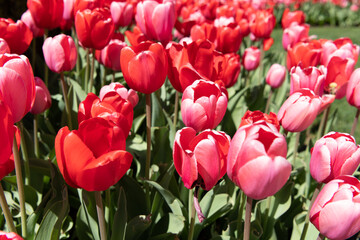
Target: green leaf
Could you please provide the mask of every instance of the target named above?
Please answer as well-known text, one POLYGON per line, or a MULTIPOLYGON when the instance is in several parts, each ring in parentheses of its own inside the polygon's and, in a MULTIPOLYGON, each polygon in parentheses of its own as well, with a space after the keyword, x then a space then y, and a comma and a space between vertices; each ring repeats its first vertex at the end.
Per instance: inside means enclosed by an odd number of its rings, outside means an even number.
MULTIPOLYGON (((291 237, 291 240, 297 240, 301 238, 301 236, 303 229, 307 212, 303 212, 299 214, 295 216, 295 217, 293 220, 293 229, 291 237)), ((318 231, 313 224, 309 223, 309 225, 305 239, 317 239, 319 233, 318 231)))
POLYGON ((139 215, 129 221, 127 225, 126 232, 126 239, 129 240, 134 240, 138 239, 145 230, 149 227, 151 223, 150 216, 140 215, 139 215))
POLYGON ((185 226, 185 218, 181 216, 175 215, 172 213, 168 213, 168 214, 164 216, 157 222, 155 227, 153 231, 153 233, 156 238, 156 235, 162 235, 168 233, 173 234, 177 234, 181 233, 185 226))
POLYGON ((127 205, 125 193, 122 187, 121 186, 119 193, 119 197, 117 205, 117 210, 114 217, 114 220, 112 228, 111 240, 121 240, 125 239, 125 235, 127 223, 127 205))

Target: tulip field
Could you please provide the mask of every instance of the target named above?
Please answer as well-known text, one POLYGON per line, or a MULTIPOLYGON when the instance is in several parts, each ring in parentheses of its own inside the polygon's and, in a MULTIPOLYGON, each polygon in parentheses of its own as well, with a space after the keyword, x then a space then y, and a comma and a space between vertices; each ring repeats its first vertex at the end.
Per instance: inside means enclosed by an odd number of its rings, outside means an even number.
POLYGON ((358 122, 360 111, 360 2, 355 0, 140 0, 24 0, 9 3, 0 10, 0 70, 0 220, 0 239, 29 240, 78 239, 82 240, 191 239, 211 240, 256 239, 302 240, 309 239, 360 239, 360 129, 358 122))

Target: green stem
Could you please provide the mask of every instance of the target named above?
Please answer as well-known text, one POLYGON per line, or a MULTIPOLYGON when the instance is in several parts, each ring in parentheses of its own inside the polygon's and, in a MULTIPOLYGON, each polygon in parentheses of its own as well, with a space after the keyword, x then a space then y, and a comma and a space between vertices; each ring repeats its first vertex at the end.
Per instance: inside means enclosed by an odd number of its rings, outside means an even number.
POLYGON ((115 82, 115 71, 112 71, 112 80, 111 81, 112 83, 115 82))
POLYGON ((104 69, 103 76, 101 79, 101 87, 103 87, 104 86, 106 82, 107 68, 106 67, 102 68, 104 69))
POLYGON ((175 129, 176 129, 178 117, 179 107, 179 93, 177 90, 175 96, 175 101, 174 116, 173 124, 175 129))
POLYGON ((238 213, 237 231, 237 239, 240 239, 240 235, 242 223, 242 220, 243 212, 246 200, 246 195, 242 192, 244 191, 240 191, 241 202, 240 207, 238 213))
POLYGON ((324 135, 326 128, 327 120, 329 115, 331 104, 329 107, 325 109, 321 120, 317 136, 317 140, 318 139, 324 135))
POLYGON ((262 84, 263 72, 263 63, 264 53, 263 44, 263 40, 261 40, 260 43, 260 57, 259 62, 260 60, 259 65, 259 84, 262 84))
POLYGON ((245 219, 244 230, 244 234, 243 239, 245 240, 249 240, 250 238, 250 233, 251 219, 252 203, 253 199, 247 196, 246 207, 245 219))
POLYGON ((6 221, 7 225, 11 232, 13 232, 17 233, 16 228, 14 224, 12 216, 4 194, 4 191, 0 182, 0 204, 4 214, 6 221))
POLYGON ((27 149, 27 147, 24 127, 21 121, 18 124, 18 126, 20 130, 21 137, 20 138, 21 146, 21 150, 24 162, 25 174, 25 185, 29 185, 30 183, 30 170, 29 159, 27 149))
POLYGON ((103 204, 101 194, 101 192, 99 191, 95 191, 95 197, 97 213, 98 217, 98 221, 100 230, 100 238, 101 240, 105 240, 107 239, 106 226, 105 222, 103 204))
POLYGON ((266 202, 267 206, 265 212, 265 217, 264 224, 263 228, 265 232, 267 229, 268 222, 269 218, 269 214, 271 205, 271 197, 267 197, 266 202))
POLYGON ((323 183, 318 183, 316 189, 314 191, 310 204, 306 217, 303 229, 300 240, 304 240, 306 236, 309 225, 310 216, 309 218, 310 211, 314 202, 320 191, 323 183))
POLYGON ((190 218, 190 225, 188 235, 188 240, 192 240, 193 238, 195 222, 195 208, 193 198, 193 189, 189 189, 189 207, 188 207, 190 218))
POLYGON ((357 109, 356 115, 351 129, 350 135, 352 135, 352 137, 355 133, 356 127, 358 122, 360 111, 360 109, 357 109))
MULTIPOLYGON (((145 179, 148 180, 150 179, 150 174, 151 154, 151 94, 146 94, 146 122, 147 146, 146 158, 145 173, 145 179)), ((146 182, 146 194, 148 209, 150 208, 150 199, 149 186, 146 182)))
POLYGON ((317 238, 317 240, 321 240, 325 239, 325 236, 320 233, 319 234, 317 238))
POLYGON ((66 85, 64 78, 64 74, 62 72, 61 75, 61 82, 63 94, 65 105, 67 116, 68 122, 68 126, 71 131, 72 129, 72 124, 71 111, 69 102, 68 97, 66 85))
MULTIPOLYGON (((44 65, 44 81, 46 86, 48 87, 49 70, 49 69, 46 63, 44 65)), ((48 30, 46 29, 44 29, 44 41, 45 41, 48 35, 48 30)))
POLYGON ((293 153, 293 164, 295 167, 295 164, 297 156, 299 142, 300 138, 301 132, 297 132, 296 135, 293 153))
POLYGON ((85 75, 85 79, 84 88, 85 92, 88 93, 88 89, 89 77, 89 73, 90 57, 90 51, 89 49, 85 52, 87 52, 86 57, 85 75))
POLYGON ((77 56, 78 56, 76 60, 76 69, 77 77, 79 80, 80 76, 79 78, 80 72, 80 57, 78 49, 79 51, 79 45, 76 32, 74 27, 73 25, 71 29, 72 37, 74 39, 76 50, 77 48, 77 56))
POLYGON ((106 191, 105 189, 105 202, 106 206, 105 211, 105 219, 109 220, 108 221, 108 226, 107 228, 109 232, 110 230, 110 226, 112 226, 113 219, 112 221, 112 219, 113 215, 111 213, 110 215, 111 207, 111 194, 110 189, 109 187, 106 191))
POLYGON ((269 93, 266 105, 265 112, 263 113, 268 113, 270 105, 273 92, 273 88, 271 88, 269 93))
POLYGON ((25 202, 24 185, 23 180, 21 167, 21 163, 19 151, 17 146, 16 137, 17 136, 14 136, 13 145, 13 151, 15 167, 17 184, 18 188, 19 202, 20 206, 21 222, 22 236, 25 240, 26 239, 27 233, 26 215, 25 202))
POLYGON ((92 52, 92 59, 91 64, 90 75, 90 79, 88 93, 91 92, 92 92, 92 90, 94 82, 94 77, 93 79, 94 71, 95 55, 95 49, 93 49, 92 52))
POLYGON ((34 144, 34 149, 35 155, 38 159, 40 155, 39 152, 40 152, 39 150, 39 146, 38 133, 37 135, 38 131, 38 123, 39 115, 37 114, 34 115, 33 124, 33 128, 34 144))

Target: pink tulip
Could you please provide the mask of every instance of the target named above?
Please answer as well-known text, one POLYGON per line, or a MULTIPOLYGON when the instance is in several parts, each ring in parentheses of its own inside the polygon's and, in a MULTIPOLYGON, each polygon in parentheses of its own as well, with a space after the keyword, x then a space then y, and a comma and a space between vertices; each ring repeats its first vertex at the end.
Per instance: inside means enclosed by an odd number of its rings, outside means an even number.
POLYGON ((127 2, 117 2, 113 1, 110 6, 111 15, 115 25, 124 27, 130 25, 131 22, 133 18, 133 11, 134 13, 133 5, 127 2))
POLYGON ((347 38, 340 38, 338 39, 333 41, 331 40, 327 41, 322 45, 322 49, 321 64, 328 66, 329 63, 331 59, 332 58, 336 56, 342 58, 340 59, 345 59, 350 58, 355 61, 355 65, 358 59, 360 48, 359 46, 352 43, 351 39, 347 38))
POLYGON ((35 23, 30 11, 28 10, 22 14, 21 19, 25 24, 31 31, 32 32, 34 37, 39 37, 44 35, 44 30, 43 28, 39 28, 35 23))
POLYGON ((321 98, 313 93, 315 92, 308 89, 301 89, 290 95, 290 96, 283 104, 280 109, 277 115, 279 121, 282 126, 286 131, 295 132, 300 132, 304 130, 312 124, 320 110, 321 106, 321 98))
POLYGON ((9 107, 12 113, 15 122, 20 121, 30 110, 34 102, 35 98, 35 84, 33 72, 28 58, 23 55, 11 54, 4 54, 0 56, 0 95, 2 95, 4 101, 9 107))
POLYGON ((0 39, 0 54, 10 53, 10 49, 8 44, 7 44, 6 40, 5 40, 1 38, 0 39))
POLYGON ((176 170, 179 174, 186 188, 190 189, 196 186, 200 186, 205 190, 209 190, 223 177, 226 172, 226 159, 229 147, 230 137, 225 133, 212 130, 205 130, 196 136, 196 130, 186 127, 176 132, 173 150, 173 157, 176 170))
POLYGON ((243 65, 245 69, 249 71, 254 70, 259 66, 260 60, 260 55, 261 53, 259 49, 255 47, 246 48, 243 56, 243 65))
POLYGON ((330 239, 335 240, 341 240, 346 239, 352 236, 360 230, 360 184, 359 180, 351 176, 342 176, 327 183, 321 191, 315 201, 310 211, 310 222, 319 230, 321 234, 330 239))
POLYGON ((239 128, 231 141, 227 161, 227 173, 229 178, 248 196, 254 199, 262 199, 273 195, 282 188, 290 176, 291 170, 291 164, 286 160, 287 150, 287 145, 285 137, 279 133, 275 126, 264 121, 259 121, 252 124, 245 125, 239 128))
POLYGON ((36 91, 34 104, 33 105, 30 111, 33 114, 39 114, 50 108, 51 104, 51 96, 48 89, 45 84, 39 77, 35 77, 35 87, 36 91))
POLYGON ((45 41, 43 45, 43 50, 45 61, 49 68, 51 70, 58 73, 65 71, 69 71, 73 69, 76 63, 77 57, 77 52, 74 41, 71 37, 64 34, 61 34, 54 37, 48 37, 45 41))
POLYGON ((114 82, 104 86, 100 89, 100 93, 99 96, 101 101, 102 101, 105 95, 109 92, 115 92, 119 95, 125 100, 127 100, 131 103, 132 107, 135 107, 137 104, 139 100, 139 98, 137 92, 132 89, 127 90, 122 84, 118 82, 114 82))
POLYGON ((283 47, 286 51, 288 48, 289 47, 293 47, 296 43, 301 42, 303 42, 309 39, 308 32, 309 34, 310 25, 306 24, 303 24, 299 25, 298 23, 294 22, 289 26, 289 27, 284 30, 282 40, 283 47))
POLYGON ((150 39, 157 40, 163 42, 169 42, 172 38, 172 30, 175 24, 176 16, 175 7, 175 3, 171 0, 164 0, 159 2, 154 0, 146 0, 137 4, 137 9, 135 18, 138 25, 143 33, 150 39))
POLYGON ((316 95, 321 96, 323 96, 322 95, 324 91, 324 83, 326 76, 326 72, 323 71, 323 68, 318 68, 311 66, 306 68, 302 68, 300 64, 299 66, 293 67, 292 68, 290 72, 290 94, 291 94, 300 89, 307 88, 313 91, 316 95))
POLYGON ((119 71, 121 70, 120 61, 120 54, 122 49, 128 45, 125 42, 121 40, 116 38, 112 38, 107 46, 100 50, 96 50, 95 54, 96 58, 100 63, 109 68, 115 71, 119 71))
POLYGON ((276 63, 272 65, 269 70, 266 77, 266 83, 270 85, 273 88, 279 88, 283 83, 285 79, 286 75, 286 68, 283 66, 279 64, 276 63))
POLYGON ((355 139, 350 135, 345 133, 331 132, 316 141, 314 146, 311 151, 310 172, 312 176, 317 182, 321 182, 326 183, 340 176, 345 175, 349 175, 353 174, 356 170, 360 163, 360 146, 356 145, 355 139))
POLYGON ((348 103, 351 105, 356 107, 356 108, 360 109, 360 68, 357 68, 352 74, 348 83, 346 95, 348 103))
POLYGON ((202 130, 215 128, 221 121, 225 114, 228 100, 226 95, 216 83, 210 81, 202 80, 196 80, 194 83, 187 87, 183 93, 181 105, 181 112, 183 121, 186 126, 194 128, 196 132, 202 131, 202 130))
POLYGON ((74 8, 75 0, 63 0, 64 2, 63 19, 64 20, 68 21, 69 20, 73 21, 74 19, 74 8))

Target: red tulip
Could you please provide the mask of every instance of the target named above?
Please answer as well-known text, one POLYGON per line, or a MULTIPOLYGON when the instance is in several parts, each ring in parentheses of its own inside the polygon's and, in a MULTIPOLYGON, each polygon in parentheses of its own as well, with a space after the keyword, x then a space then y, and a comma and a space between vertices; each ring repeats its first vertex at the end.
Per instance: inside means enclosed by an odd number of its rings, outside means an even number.
POLYGON ((0 231, 0 239, 3 240, 22 240, 24 239, 17 234, 13 232, 9 232, 8 234, 8 232, 0 231))
POLYGON ((301 42, 296 43, 293 47, 288 48, 287 53, 287 67, 289 71, 293 66, 296 66, 301 62, 303 68, 305 68, 311 66, 317 66, 320 62, 320 60, 322 49, 320 42, 316 41, 312 41, 307 43, 301 42))
POLYGON ((34 20, 34 21, 39 28, 53 29, 59 27, 63 17, 64 1, 62 0, 27 0, 27 6, 34 20))
POLYGON ((243 127, 241 126, 252 124, 260 121, 264 121, 271 124, 275 126, 278 131, 280 130, 280 125, 278 121, 277 116, 275 113, 271 112, 269 114, 263 113, 262 112, 257 110, 252 112, 252 111, 247 110, 243 117, 242 116, 241 122, 239 127, 243 127))
POLYGON ((34 78, 35 82, 35 87, 36 91, 34 104, 33 105, 30 111, 30 113, 34 114, 38 114, 42 113, 49 108, 50 108, 51 104, 51 96, 48 89, 45 84, 39 77, 36 77, 34 78))
POLYGON ((137 24, 143 33, 151 40, 157 40, 166 43, 172 39, 172 30, 175 24, 176 15, 175 8, 175 3, 170 0, 163 0, 159 1, 151 0, 146 0, 137 4, 136 14, 135 17, 137 24))
POLYGON ((245 69, 248 71, 254 70, 259 66, 260 62, 260 57, 261 53, 259 49, 258 48, 253 46, 246 49, 245 48, 244 54, 242 59, 242 63, 245 69))
POLYGON ((34 21, 33 17, 32 16, 30 11, 28 10, 22 14, 21 19, 31 31, 33 33, 33 37, 40 37, 44 35, 44 30, 43 28, 39 28, 34 21))
POLYGON ((347 239, 356 233, 360 230, 360 184, 359 180, 351 176, 342 176, 333 180, 326 184, 317 197, 310 211, 310 222, 319 230, 321 234, 330 239, 337 240, 347 239))
POLYGON ((260 38, 269 38, 276 23, 276 19, 274 15, 273 16, 273 11, 272 9, 269 9, 265 10, 258 10, 254 13, 249 16, 249 24, 251 33, 255 35, 255 37, 260 38))
POLYGON ((0 55, 0 95, 2 95, 4 101, 9 107, 12 113, 15 122, 20 121, 30 110, 34 102, 35 98, 35 83, 32 68, 30 64, 28 59, 23 55, 9 54, 0 55))
POLYGON ((132 46, 138 45, 142 42, 147 40, 146 36, 142 33, 139 27, 135 26, 134 27, 132 32, 128 30, 129 31, 125 31, 125 34, 128 40, 132 46))
POLYGON ((110 7, 111 15, 115 25, 124 27, 130 25, 131 22, 133 18, 133 11, 134 13, 133 5, 127 2, 114 2, 116 1, 112 2, 110 7))
POLYGON ((275 126, 264 121, 259 121, 252 124, 245 125, 239 128, 231 141, 227 161, 227 173, 229 178, 249 197, 255 199, 262 199, 273 195, 282 188, 290 176, 291 170, 291 164, 286 160, 287 146, 285 137, 279 133, 275 126))
POLYGON ((179 92, 183 92, 187 86, 191 85, 195 80, 200 79, 205 79, 210 80, 213 75, 214 53, 214 45, 210 41, 206 40, 199 40, 193 42, 189 44, 184 43, 184 45, 173 43, 169 44, 167 48, 167 54, 169 61, 168 77, 173 87, 179 92))
POLYGON ((0 54, 10 53, 10 49, 7 43, 4 39, 0 38, 0 54))
POLYGON ((115 92, 108 92, 103 96, 101 100, 94 93, 89 93, 85 100, 81 102, 79 106, 78 117, 78 122, 79 124, 83 121, 88 119, 97 117, 106 119, 111 124, 119 127, 123 133, 125 138, 127 137, 132 125, 133 119, 133 108, 130 102, 124 99, 119 95, 115 92))
POLYGON ((176 170, 180 176, 186 188, 190 189, 196 186, 200 186, 205 190, 209 190, 223 177, 226 172, 226 159, 229 147, 230 138, 226 133, 212 130, 205 130, 196 136, 196 130, 186 127, 176 132, 173 150, 173 157, 176 170))
POLYGON ((285 79, 286 75, 286 68, 283 66, 279 64, 276 63, 272 65, 269 70, 266 77, 266 83, 270 85, 273 88, 279 88, 283 83, 285 79))
POLYGON ((360 109, 360 68, 357 68, 352 74, 348 83, 346 95, 348 103, 351 105, 356 107, 356 108, 360 109))
POLYGON ((336 56, 341 58, 344 59, 349 59, 347 58, 353 59, 356 65, 356 63, 358 59, 360 49, 358 45, 353 44, 353 42, 348 38, 340 38, 338 39, 333 41, 329 40, 322 44, 322 50, 321 64, 328 66, 329 62, 330 62, 331 58, 336 56))
POLYGON ((300 25, 305 23, 305 16, 304 12, 300 10, 291 12, 290 11, 288 8, 286 8, 283 13, 281 22, 283 30, 289 27, 293 22, 297 23, 300 25))
POLYGON ((315 92, 308 89, 301 89, 290 95, 290 96, 283 104, 279 110, 278 114, 277 114, 279 122, 286 131, 295 132, 300 132, 304 130, 312 124, 319 112, 321 107, 321 98, 313 93, 315 92))
POLYGON ((120 58, 120 62, 121 68, 123 72, 124 78, 130 88, 142 93, 149 94, 159 89, 163 84, 165 80, 167 73, 167 58, 165 50, 160 43, 155 43, 149 41, 143 42, 136 46, 128 47, 124 47, 121 52, 120 58))
POLYGON ((225 85, 228 88, 232 86, 237 82, 241 67, 240 61, 240 57, 238 54, 234 53, 223 54, 215 52, 214 53, 214 69, 216 73, 216 78, 222 80, 225 85))
POLYGON ((300 89, 307 88, 313 91, 316 95, 321 96, 323 95, 324 89, 324 82, 326 77, 326 73, 323 68, 318 68, 311 66, 306 68, 302 68, 302 66, 299 66, 291 68, 290 75, 290 94, 291 94, 300 89))
POLYGON ((213 43, 216 41, 217 37, 217 33, 218 29, 211 23, 210 23, 205 22, 200 25, 196 25, 191 28, 190 34, 191 38, 193 41, 202 40, 208 40, 213 43))
POLYGON ((104 86, 100 89, 100 92, 99 97, 101 101, 104 99, 105 95, 109 92, 116 92, 121 98, 130 102, 133 107, 135 107, 137 104, 139 100, 139 98, 137 92, 132 89, 127 90, 122 84, 118 82, 114 82, 104 86))
POLYGON ((83 11, 87 9, 92 10, 96 8, 103 8, 104 6, 104 0, 75 0, 74 5, 74 11, 75 17, 78 11, 83 11))
POLYGON ((82 188, 88 191, 104 191, 121 179, 131 165, 132 159, 132 155, 125 151, 124 138, 123 134, 119 134, 118 126, 111 126, 107 120, 100 118, 91 118, 80 123, 78 130, 69 131, 68 126, 60 129, 55 139, 55 150, 59 169, 65 180, 71 187, 78 188, 82 188))
POLYGON ((111 17, 111 13, 108 9, 100 8, 96 8, 92 10, 88 9, 81 11, 76 12, 75 19, 75 26, 77 35, 80 43, 83 47, 88 48, 92 48, 100 50, 106 46, 109 42, 114 32, 115 27, 111 17))
POLYGON ((72 70, 75 66, 77 58, 77 50, 74 42, 71 37, 64 34, 60 34, 53 38, 49 37, 44 41, 43 48, 44 59, 50 70, 59 73, 64 71, 68 71, 72 70))
POLYGON ((15 23, 12 19, 8 19, 0 18, 0 38, 3 38, 8 44, 10 48, 11 53, 21 54, 25 52, 28 48, 33 38, 33 35, 31 31, 26 25, 23 21, 19 20, 15 23))
POLYGON ((214 24, 217 29, 217 36, 215 46, 216 44, 216 50, 217 50, 223 53, 230 53, 234 52, 235 53, 239 50, 241 42, 242 42, 242 34, 240 26, 236 23, 235 22, 233 18, 228 19, 224 17, 214 20, 214 24))
POLYGON ((356 144, 354 137, 348 134, 344 133, 334 132, 330 132, 318 140, 316 142, 314 146, 311 150, 310 168, 310 172, 312 176, 317 182, 321 182, 326 183, 340 176, 346 175, 350 175, 354 173, 358 167, 360 163, 360 146, 356 144))
POLYGON ((228 99, 225 93, 221 91, 220 87, 215 83, 210 81, 200 80, 196 80, 195 82, 186 88, 183 94, 181 104, 181 111, 182 119, 185 125, 192 128, 197 132, 207 129, 212 129, 216 127, 221 121, 225 114, 227 106, 228 99))
POLYGON ((113 37, 110 41, 108 45, 106 46, 101 50, 96 50, 95 52, 95 56, 98 61, 105 66, 115 71, 119 71, 121 70, 120 61, 120 55, 122 48, 126 47, 127 45, 125 42, 119 39, 113 37))

